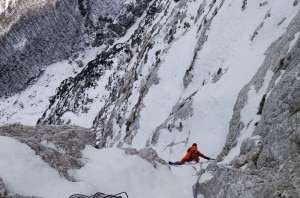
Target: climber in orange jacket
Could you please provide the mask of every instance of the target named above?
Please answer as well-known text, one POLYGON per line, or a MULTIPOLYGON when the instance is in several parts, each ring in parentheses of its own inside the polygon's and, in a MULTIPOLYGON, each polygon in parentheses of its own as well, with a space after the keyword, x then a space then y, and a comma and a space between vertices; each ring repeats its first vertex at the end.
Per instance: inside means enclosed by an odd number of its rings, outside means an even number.
POLYGON ((208 160, 213 160, 212 158, 208 157, 203 154, 198 150, 197 145, 195 142, 187 151, 186 155, 180 160, 182 161, 173 162, 169 162, 170 165, 181 165, 185 163, 186 162, 196 161, 198 164, 199 160, 199 157, 201 157, 208 160))

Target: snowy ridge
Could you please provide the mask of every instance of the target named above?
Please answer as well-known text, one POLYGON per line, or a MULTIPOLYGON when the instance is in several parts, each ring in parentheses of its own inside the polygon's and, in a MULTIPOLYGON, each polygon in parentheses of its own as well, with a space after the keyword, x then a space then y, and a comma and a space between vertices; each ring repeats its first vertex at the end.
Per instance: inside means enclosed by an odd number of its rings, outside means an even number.
POLYGON ((0 4, 0 17, 1 15, 0 24, 0 34, 1 36, 9 31, 12 26, 19 20, 22 15, 28 12, 35 12, 35 11, 43 8, 46 6, 53 5, 55 4, 57 0, 46 0, 48 1, 42 0, 37 0, 33 1, 29 0, 25 1, 15 0, 3 0, 0 4))

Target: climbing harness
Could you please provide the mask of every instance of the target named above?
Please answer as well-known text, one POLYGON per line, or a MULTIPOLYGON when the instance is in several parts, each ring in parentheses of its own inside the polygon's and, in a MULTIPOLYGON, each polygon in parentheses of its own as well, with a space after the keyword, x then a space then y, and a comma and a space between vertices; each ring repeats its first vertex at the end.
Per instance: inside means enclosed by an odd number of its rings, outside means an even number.
POLYGON ((69 198, 129 198, 126 192, 122 192, 114 195, 109 195, 99 192, 96 193, 96 194, 89 196, 78 194, 71 195, 69 198))

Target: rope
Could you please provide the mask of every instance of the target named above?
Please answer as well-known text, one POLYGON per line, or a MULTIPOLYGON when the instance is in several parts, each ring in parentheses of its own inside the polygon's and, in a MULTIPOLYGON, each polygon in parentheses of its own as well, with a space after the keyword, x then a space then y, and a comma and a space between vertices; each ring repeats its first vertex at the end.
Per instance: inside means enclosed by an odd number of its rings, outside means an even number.
POLYGON ((109 195, 99 192, 96 193, 96 194, 89 196, 78 194, 71 195, 69 198, 125 198, 125 197, 123 197, 124 194, 126 197, 126 198, 129 198, 126 192, 122 192, 114 195, 109 195))

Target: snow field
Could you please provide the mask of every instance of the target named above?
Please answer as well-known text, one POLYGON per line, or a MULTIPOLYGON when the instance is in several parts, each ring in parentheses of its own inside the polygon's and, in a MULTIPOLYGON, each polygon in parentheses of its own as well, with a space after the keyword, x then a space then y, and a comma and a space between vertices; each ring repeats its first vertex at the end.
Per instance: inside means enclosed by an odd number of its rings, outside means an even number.
POLYGON ((76 182, 71 182, 60 176, 58 172, 52 168, 39 157, 27 145, 23 144, 12 138, 0 136, 0 170, 0 174, 5 184, 8 191, 13 194, 20 194, 26 196, 38 196, 46 198, 65 198, 73 194, 80 194, 91 195, 100 192, 108 194, 115 194, 126 191, 130 198, 139 198, 168 197, 173 198, 192 197, 192 192, 191 188, 195 178, 191 176, 193 172, 189 166, 181 168, 181 173, 176 174, 172 173, 168 166, 160 165, 155 169, 151 164, 137 156, 126 155, 124 151, 119 149, 113 148, 103 149, 99 150, 89 146, 84 149, 82 159, 85 164, 85 166, 78 170, 69 170, 70 174, 76 179, 76 182))

